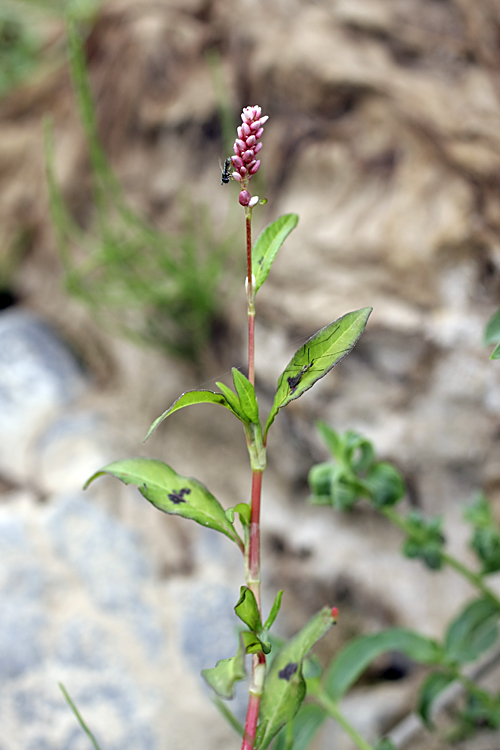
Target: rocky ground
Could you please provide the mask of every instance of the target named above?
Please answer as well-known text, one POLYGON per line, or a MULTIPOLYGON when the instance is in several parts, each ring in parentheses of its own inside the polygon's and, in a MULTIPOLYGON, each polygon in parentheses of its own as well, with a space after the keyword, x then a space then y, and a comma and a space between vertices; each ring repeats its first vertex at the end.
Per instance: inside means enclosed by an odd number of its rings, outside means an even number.
MULTIPOLYGON (((292 210, 301 216, 259 297, 257 340, 257 387, 264 406, 270 402, 276 379, 298 342, 343 313, 369 304, 375 307, 367 331, 353 353, 320 384, 278 417, 269 448, 269 471, 264 482, 263 551, 267 602, 280 587, 286 591, 278 629, 290 636, 323 604, 339 604, 339 628, 320 649, 324 660, 349 636, 398 624, 436 636, 472 593, 451 571, 433 575, 399 556, 399 534, 365 508, 348 517, 307 505, 306 474, 313 463, 327 458, 312 424, 319 416, 340 429, 358 429, 373 440, 381 457, 395 461, 407 479, 413 506, 444 515, 451 552, 470 560, 461 507, 478 488, 488 493, 498 514, 500 375, 481 342, 484 325, 499 303, 500 145, 498 10, 493 0, 480 5, 467 0, 361 0, 265 2, 208 0, 105 3, 85 42, 102 143, 131 206, 165 232, 179 230, 182 189, 198 204, 208 205, 215 230, 240 222, 235 185, 219 188, 218 157, 225 155, 219 112, 227 98, 234 111, 257 102, 270 117, 263 140, 261 195, 269 199, 256 218, 257 226, 292 210), (207 54, 217 55, 223 94, 219 94, 207 54)), ((62 271, 49 218, 40 121, 46 113, 54 119, 58 178, 77 221, 90 235, 95 225, 85 144, 61 47, 64 29, 54 21, 46 30, 54 56, 41 76, 0 103, 0 235, 5 269, 18 247, 8 285, 18 303, 0 314, 0 704, 0 750, 79 750, 88 744, 62 700, 56 683, 62 680, 102 742, 103 750, 134 748, 234 747, 235 738, 211 705, 198 672, 233 652, 234 606, 243 574, 228 542, 192 525, 159 515, 136 493, 105 479, 83 495, 82 482, 109 459, 138 454, 164 458, 181 473, 197 476, 227 506, 247 500, 249 476, 243 436, 228 416, 206 406, 178 413, 145 446, 140 442, 152 420, 185 389, 211 386, 229 366, 245 360, 239 327, 244 324, 243 290, 224 295, 224 323, 202 370, 117 338, 62 288, 62 271)), ((389 728, 407 713, 422 674, 403 662, 404 679, 359 688, 346 702, 345 711, 370 739, 389 728)), ((351 749, 342 732, 329 724, 317 742, 317 748, 351 749)), ((496 748, 499 738, 486 734, 460 748, 496 748)), ((448 747, 422 733, 411 748, 448 747)))

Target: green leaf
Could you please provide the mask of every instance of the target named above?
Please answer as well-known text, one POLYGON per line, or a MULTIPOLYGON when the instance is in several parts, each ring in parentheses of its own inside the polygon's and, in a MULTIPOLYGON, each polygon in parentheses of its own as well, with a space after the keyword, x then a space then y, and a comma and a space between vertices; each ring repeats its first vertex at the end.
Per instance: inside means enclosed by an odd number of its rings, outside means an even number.
POLYGON ((246 420, 255 424, 259 424, 259 415, 258 404, 256 399, 254 386, 250 382, 238 369, 234 368, 232 370, 234 386, 240 401, 242 411, 246 418, 246 420))
POLYGON ((225 397, 231 409, 236 416, 243 422, 247 421, 244 413, 239 399, 237 395, 232 391, 230 387, 221 382, 216 382, 217 386, 225 397))
POLYGON ((262 640, 253 632, 246 631, 242 631, 240 635, 242 639, 245 649, 245 653, 254 654, 262 652, 266 654, 270 653, 272 647, 270 643, 262 640))
POLYGON ((156 459, 140 458, 133 458, 113 462, 94 474, 85 484, 85 489, 98 477, 107 474, 114 476, 125 484, 134 484, 150 503, 163 512, 191 519, 202 525, 223 533, 242 548, 243 544, 231 523, 227 519, 223 508, 217 500, 202 483, 193 478, 186 478, 176 473, 171 467, 156 459))
POLYGON ((266 435, 279 410, 300 396, 325 375, 352 350, 360 337, 365 327, 372 308, 364 308, 347 314, 320 330, 307 341, 295 354, 279 378, 277 389, 272 407, 266 424, 265 433, 266 435))
POLYGON ((432 672, 426 679, 421 687, 418 702, 417 711, 426 725, 432 729, 431 712, 432 706, 437 697, 454 681, 453 676, 438 672, 432 672))
POLYGON ((498 624, 499 612, 497 606, 488 599, 478 599, 469 604, 451 624, 447 632, 445 640, 445 657, 447 662, 456 663, 463 663, 477 659, 480 655, 494 644, 498 636, 498 624))
POLYGON ((244 732, 244 728, 225 703, 220 698, 215 692, 212 697, 215 705, 223 717, 234 730, 239 737, 242 737, 244 732))
POLYGON ((496 572, 500 569, 500 532, 493 517, 491 506, 486 496, 482 493, 478 493, 472 503, 465 507, 464 512, 464 518, 475 526, 473 537, 471 541, 471 546, 481 562, 483 574, 488 574, 496 572))
POLYGON ((257 730, 255 746, 256 750, 265 750, 273 738, 283 726, 294 718, 305 696, 306 688, 305 682, 302 672, 302 663, 305 657, 314 644, 327 633, 334 623, 330 608, 325 608, 312 618, 300 632, 280 649, 273 661, 265 681, 260 710, 260 720, 257 730))
POLYGON ((228 400, 223 394, 205 390, 195 390, 184 393, 160 416, 152 424, 144 440, 148 439, 162 422, 169 416, 176 411, 190 405, 206 403, 218 404, 227 408, 240 418, 240 415, 236 413, 233 407, 228 400))
POLYGON ((378 508, 397 504, 405 496, 405 485, 401 474, 392 464, 385 462, 379 462, 372 465, 368 471, 364 481, 369 490, 370 498, 375 506, 378 508))
POLYGON ((234 695, 234 687, 236 682, 246 678, 245 661, 245 647, 240 636, 237 654, 233 657, 217 661, 216 666, 212 668, 202 670, 201 674, 207 683, 215 692, 219 696, 226 699, 232 699, 234 695))
POLYGON ((249 629, 251 632, 259 632, 262 628, 261 619, 257 603, 253 592, 246 586, 241 586, 240 593, 240 597, 234 608, 236 614, 249 629))
POLYGON ((498 345, 500 342, 500 307, 493 315, 488 322, 485 329, 484 334, 483 341, 485 346, 493 344, 498 345))
POLYGON ((339 459, 339 451, 341 442, 341 438, 339 434, 325 422, 321 420, 319 420, 315 423, 319 433, 333 457, 339 459))
POLYGON ((76 706, 72 700, 64 685, 62 683, 58 683, 64 697, 75 716, 82 729, 88 737, 94 746, 95 750, 101 750, 94 736, 84 721, 76 706))
POLYGON ((397 749, 393 742, 387 738, 382 738, 375 745, 373 750, 397 750, 397 749))
POLYGON ((316 497, 328 497, 330 503, 332 498, 330 496, 332 480, 335 476, 336 468, 334 464, 330 462, 323 462, 313 466, 310 470, 308 476, 308 482, 312 495, 316 497))
POLYGON ((500 344, 498 344, 495 348, 490 356, 491 361, 492 360, 495 360, 500 359, 500 344))
POLYGON ((259 290, 267 277, 277 253, 286 238, 289 234, 297 225, 299 217, 295 214, 288 214, 278 218, 275 222, 265 228, 258 237, 252 250, 252 273, 255 277, 255 294, 259 290))
POLYGON ((372 661, 381 654, 393 651, 397 651, 405 654, 410 658, 420 663, 429 664, 437 663, 441 660, 442 652, 439 646, 435 641, 403 628, 392 628, 376 634, 359 636, 348 643, 336 656, 326 673, 324 687, 330 698, 334 701, 338 701, 356 681, 372 661))
POLYGON ((240 517, 240 521, 243 526, 249 526, 251 517, 251 506, 247 503, 240 503, 235 506, 226 510, 225 514, 230 523, 233 524, 234 522, 234 517, 235 513, 238 513, 240 517))
POLYGON ((442 567, 443 561, 442 552, 445 540, 441 530, 442 524, 442 517, 425 518, 419 511, 412 511, 407 516, 405 525, 408 537, 403 546, 403 551, 404 555, 410 558, 420 558, 428 568, 432 570, 438 570, 442 567))
POLYGON ((269 615, 264 625, 264 630, 267 631, 271 628, 279 612, 281 605, 283 590, 280 590, 277 594, 274 601, 269 615))
POLYGON ((307 750, 317 732, 327 717, 326 711, 321 707, 314 703, 303 703, 292 723, 292 742, 291 746, 286 744, 286 730, 285 728, 280 731, 273 746, 273 750, 307 750))

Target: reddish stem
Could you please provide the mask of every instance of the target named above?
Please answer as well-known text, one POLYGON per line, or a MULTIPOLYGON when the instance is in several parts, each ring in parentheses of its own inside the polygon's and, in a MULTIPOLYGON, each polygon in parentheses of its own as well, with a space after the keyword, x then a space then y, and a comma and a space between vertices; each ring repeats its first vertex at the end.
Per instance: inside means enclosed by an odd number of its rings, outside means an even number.
MULTIPOLYGON (((250 691, 249 701, 248 706, 242 745, 242 750, 253 750, 260 707, 261 699, 261 691, 257 693, 250 691)), ((259 654, 254 655, 253 664, 253 671, 260 664, 265 665, 266 660, 264 655, 261 651, 259 654)))
POLYGON ((249 586, 253 591, 260 611, 260 509, 261 499, 262 471, 253 471, 252 478, 251 512, 250 527, 249 554, 248 560, 249 578, 249 586))
POLYGON ((255 316, 252 281, 252 262, 251 223, 251 211, 246 214, 246 238, 247 260, 247 284, 248 306, 248 379, 254 386, 255 382, 254 357, 254 326, 255 316))

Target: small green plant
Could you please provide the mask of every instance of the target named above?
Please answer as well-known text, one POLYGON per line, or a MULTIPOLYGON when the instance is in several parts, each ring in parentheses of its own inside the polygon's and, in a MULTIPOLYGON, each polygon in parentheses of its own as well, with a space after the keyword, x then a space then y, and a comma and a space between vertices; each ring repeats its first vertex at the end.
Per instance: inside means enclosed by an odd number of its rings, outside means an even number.
POLYGON ((311 493, 310 502, 314 505, 330 505, 339 511, 349 511, 363 498, 405 534, 402 551, 407 558, 420 559, 429 570, 437 571, 448 565, 477 589, 479 596, 468 604, 450 624, 441 643, 402 628, 390 629, 374 635, 361 636, 348 644, 337 656, 328 669, 325 683, 338 698, 377 656, 388 651, 400 651, 416 662, 433 668, 420 688, 417 710, 426 725, 432 728, 432 711, 438 697, 453 683, 461 684, 466 697, 466 705, 462 712, 457 712, 457 723, 453 731, 454 736, 462 736, 479 725, 491 728, 500 726, 500 694, 484 690, 462 670, 464 665, 474 662, 497 643, 500 599, 487 583, 486 576, 500 570, 500 531, 494 521, 490 505, 483 494, 479 494, 464 510, 464 517, 472 526, 471 548, 475 553, 480 565, 480 571, 471 569, 447 551, 440 517, 427 518, 418 511, 411 510, 405 515, 394 509, 406 493, 403 476, 392 464, 376 460, 374 447, 369 440, 351 431, 340 434, 323 422, 318 422, 318 429, 334 460, 313 466, 309 474, 311 493))
POLYGON ((89 149, 94 204, 97 216, 95 224, 90 231, 79 227, 70 214, 56 180, 53 141, 50 125, 46 129, 46 161, 52 219, 65 274, 66 290, 87 306, 103 324, 139 343, 145 343, 198 365, 222 321, 227 282, 233 268, 229 254, 235 240, 229 232, 223 239, 216 237, 207 207, 196 207, 185 195, 182 213, 182 230, 178 233, 169 235, 152 227, 128 206, 103 151, 98 135, 94 107, 87 74, 82 41, 75 21, 69 20, 68 33, 72 78, 89 149))

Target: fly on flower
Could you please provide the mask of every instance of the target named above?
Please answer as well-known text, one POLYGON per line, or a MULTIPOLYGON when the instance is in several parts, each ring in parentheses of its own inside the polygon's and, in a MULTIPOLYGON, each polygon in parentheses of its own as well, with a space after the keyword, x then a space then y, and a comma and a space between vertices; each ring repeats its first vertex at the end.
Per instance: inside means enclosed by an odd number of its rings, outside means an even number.
POLYGON ((226 157, 223 167, 219 159, 219 165, 221 169, 221 185, 229 183, 231 175, 230 172, 232 165, 230 157, 226 157))

